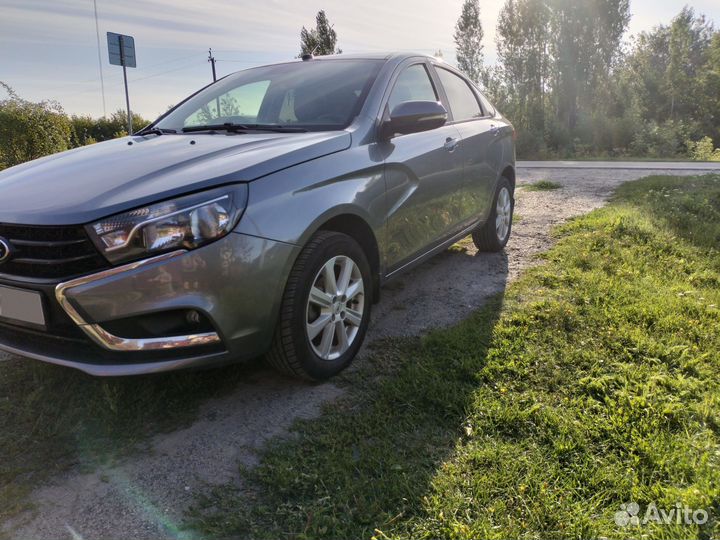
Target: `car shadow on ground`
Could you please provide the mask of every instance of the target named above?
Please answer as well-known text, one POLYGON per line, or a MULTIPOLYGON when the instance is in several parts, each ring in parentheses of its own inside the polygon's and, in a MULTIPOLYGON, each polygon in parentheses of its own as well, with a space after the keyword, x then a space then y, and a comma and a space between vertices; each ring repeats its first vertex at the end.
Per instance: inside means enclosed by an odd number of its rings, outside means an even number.
MULTIPOLYGON (((190 371, 129 378, 98 379, 73 370, 12 357, 3 364, 0 379, 0 499, 9 516, 27 494, 55 474, 75 467, 88 472, 98 467, 112 467, 132 455, 129 477, 142 485, 146 467, 161 475, 167 467, 167 483, 171 483, 173 469, 186 467, 202 481, 217 485, 232 481, 237 475, 237 464, 253 465, 268 438, 285 433, 296 418, 310 418, 319 414, 322 405, 344 393, 333 380, 319 385, 294 380, 272 372, 261 360, 204 371, 190 371), (137 455, 137 449, 143 447, 161 450, 158 458, 137 455), (213 439, 202 447, 205 456, 187 455, 197 451, 197 440, 213 439)), ((352 381, 355 370, 374 370, 386 337, 416 335, 433 327, 449 325, 466 316, 491 297, 501 298, 507 278, 507 258, 505 254, 478 254, 461 243, 408 273, 385 289, 380 303, 375 305, 374 321, 359 362, 350 371, 347 380, 352 381), (472 276, 473 287, 467 291, 467 276, 472 276)), ((450 420, 446 426, 429 426, 443 436, 434 440, 434 449, 425 459, 438 459, 453 448, 456 422, 450 420)), ((150 498, 156 489, 182 493, 186 478, 181 478, 179 486, 146 486, 150 498)), ((381 446, 394 445, 392 429, 377 443, 381 446)), ((454 402, 462 401, 472 390, 472 384, 460 386, 466 396, 455 395, 454 402)), ((483 318, 484 331, 490 332, 496 317, 483 318)), ((420 467, 415 481, 419 487, 428 481, 419 472, 427 469, 420 467)), ((453 407, 447 419, 460 418, 462 408, 453 407)), ((442 365, 433 364, 434 377, 444 377, 442 365)), ((441 398, 424 397, 429 403, 441 398)), ((418 442, 413 436, 406 443, 418 442)))
MULTIPOLYGON (((301 422, 298 427, 302 435, 278 441, 263 452, 260 466, 246 474, 250 484, 246 490, 222 490, 203 502, 210 511, 197 510, 193 518, 202 524, 203 534, 214 531, 229 536, 255 530, 279 531, 316 537, 329 534, 341 538, 370 537, 399 515, 418 515, 423 498, 432 494, 431 485, 439 466, 450 458, 467 433, 466 414, 479 386, 484 384, 480 375, 493 340, 493 330, 502 310, 504 291, 503 285, 463 322, 444 332, 430 332, 422 337, 387 337, 371 342, 357 366, 342 375, 340 384, 349 388, 344 396, 325 409, 321 421, 301 422), (266 512, 270 508, 307 508, 313 511, 304 517, 301 512, 266 512), (367 530, 344 529, 355 526, 366 522, 367 530)), ((430 275, 452 277, 455 271, 466 271, 492 262, 494 266, 507 269, 507 257, 503 254, 476 254, 464 252, 460 247, 437 256, 431 264, 415 270, 390 287, 382 309, 392 316, 395 301, 403 302, 406 293, 413 295, 430 275)))

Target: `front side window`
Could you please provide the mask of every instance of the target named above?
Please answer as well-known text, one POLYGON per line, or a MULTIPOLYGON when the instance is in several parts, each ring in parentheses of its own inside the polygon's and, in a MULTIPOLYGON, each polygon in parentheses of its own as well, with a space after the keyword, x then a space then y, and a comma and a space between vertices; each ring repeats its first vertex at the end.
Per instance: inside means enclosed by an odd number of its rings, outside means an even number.
POLYGON ((437 68, 438 76, 447 96, 454 121, 462 121, 482 117, 483 115, 476 97, 466 81, 451 71, 441 68, 437 68))
POLYGON ((390 112, 400 103, 408 101, 438 101, 437 95, 433 86, 426 68, 421 64, 414 64, 405 69, 398 77, 396 81, 388 102, 388 108, 390 112))
POLYGON ((383 61, 369 60, 317 60, 249 69, 222 79, 186 101, 157 123, 158 128, 179 131, 188 127, 229 123, 297 127, 310 130, 343 129, 348 126, 359 112, 381 66, 383 61))

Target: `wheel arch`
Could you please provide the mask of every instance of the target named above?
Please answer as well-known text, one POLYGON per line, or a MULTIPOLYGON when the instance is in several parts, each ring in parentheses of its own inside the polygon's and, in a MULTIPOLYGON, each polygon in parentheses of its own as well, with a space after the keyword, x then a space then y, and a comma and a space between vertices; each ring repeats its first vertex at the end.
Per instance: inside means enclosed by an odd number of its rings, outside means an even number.
POLYGON ((507 165, 501 172, 500 176, 506 178, 510 181, 513 191, 516 186, 516 177, 515 168, 511 165, 507 165))
POLYGON ((367 256, 371 271, 373 282, 373 301, 376 302, 379 298, 379 292, 381 268, 379 245, 375 234, 372 228, 368 222, 360 216, 354 213, 344 212, 328 218, 314 228, 312 234, 318 231, 330 231, 339 232, 347 235, 354 239, 361 247, 367 256))

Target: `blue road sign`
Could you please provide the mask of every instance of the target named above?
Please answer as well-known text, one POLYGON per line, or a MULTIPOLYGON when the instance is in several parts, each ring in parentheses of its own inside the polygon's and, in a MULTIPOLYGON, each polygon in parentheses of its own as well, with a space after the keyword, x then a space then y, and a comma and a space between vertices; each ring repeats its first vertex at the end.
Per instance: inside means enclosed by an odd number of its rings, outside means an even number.
POLYGON ((136 60, 134 42, 134 38, 131 36, 124 35, 111 32, 107 32, 107 39, 110 64, 135 68, 136 66, 136 60))

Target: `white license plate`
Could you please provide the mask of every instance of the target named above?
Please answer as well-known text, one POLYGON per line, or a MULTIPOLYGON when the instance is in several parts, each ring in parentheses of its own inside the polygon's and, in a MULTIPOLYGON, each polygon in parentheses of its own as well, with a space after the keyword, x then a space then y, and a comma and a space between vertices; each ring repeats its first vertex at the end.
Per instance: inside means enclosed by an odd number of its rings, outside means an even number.
POLYGON ((29 323, 42 326, 46 324, 41 294, 35 291, 31 291, 8 287, 0 286, 0 319, 4 319, 10 321, 29 323))

